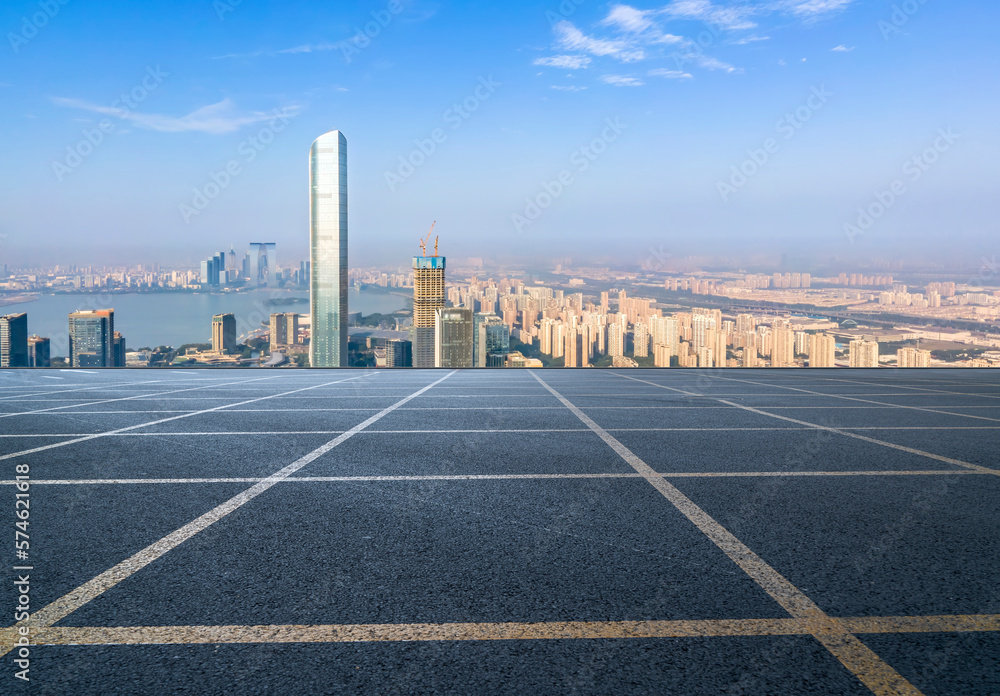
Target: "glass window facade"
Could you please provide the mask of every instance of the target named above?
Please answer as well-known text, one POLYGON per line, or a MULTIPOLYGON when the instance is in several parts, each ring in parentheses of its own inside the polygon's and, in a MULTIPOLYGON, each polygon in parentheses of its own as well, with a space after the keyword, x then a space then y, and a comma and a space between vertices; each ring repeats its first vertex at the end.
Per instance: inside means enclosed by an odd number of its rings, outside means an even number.
POLYGON ((310 257, 311 267, 310 290, 311 324, 310 365, 314 367, 340 367, 348 365, 348 334, 347 330, 348 264, 347 141, 340 131, 332 131, 323 135, 313 143, 310 154, 310 257))

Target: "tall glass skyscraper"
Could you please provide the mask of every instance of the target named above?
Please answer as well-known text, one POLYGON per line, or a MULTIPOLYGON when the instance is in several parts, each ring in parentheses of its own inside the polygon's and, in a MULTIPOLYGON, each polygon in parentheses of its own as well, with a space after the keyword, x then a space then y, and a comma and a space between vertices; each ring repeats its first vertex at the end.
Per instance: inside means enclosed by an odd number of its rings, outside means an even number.
POLYGON ((115 367, 114 342, 114 309, 103 309, 101 310, 82 310, 69 314, 69 351, 70 367, 115 367))
POLYGON ((310 153, 310 257, 311 267, 310 290, 311 323, 310 362, 311 367, 348 367, 347 295, 348 291, 348 264, 347 141, 340 131, 331 131, 317 138, 312 145, 310 153))

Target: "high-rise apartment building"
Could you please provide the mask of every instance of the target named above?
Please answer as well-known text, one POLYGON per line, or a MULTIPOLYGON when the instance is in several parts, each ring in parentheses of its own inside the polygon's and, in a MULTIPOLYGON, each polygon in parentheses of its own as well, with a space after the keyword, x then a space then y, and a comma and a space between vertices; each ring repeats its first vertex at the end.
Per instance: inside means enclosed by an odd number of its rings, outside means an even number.
POLYGON ((796 331, 794 335, 795 337, 795 355, 808 355, 809 337, 810 335, 804 331, 796 331))
POLYGON ((742 359, 740 363, 740 367, 751 368, 760 367, 758 348, 758 334, 754 331, 744 335, 743 342, 743 348, 742 359))
POLYGON ((671 347, 663 343, 658 343, 654 345, 654 367, 670 367, 671 363, 671 347))
POLYGON ((812 334, 809 339, 809 345, 808 366, 819 368, 831 368, 836 366, 835 361, 836 344, 834 337, 823 334, 812 334))
POLYGON ((28 338, 28 367, 49 367, 51 364, 50 349, 50 339, 46 337, 40 337, 36 335, 28 338))
POLYGON ((795 347, 794 332, 789 328, 782 327, 774 329, 772 333, 771 356, 771 367, 794 367, 795 363, 794 359, 795 347))
POLYGON ((436 363, 435 330, 437 311, 445 307, 445 278, 446 258, 442 256, 421 256, 413 258, 413 276, 414 288, 412 336, 413 350, 413 366, 419 368, 434 367, 436 363))
POLYGON ((866 341, 862 339, 851 340, 849 347, 849 366, 853 368, 877 368, 879 365, 879 345, 877 341, 866 341))
POLYGON ((634 325, 633 340, 633 355, 636 357, 648 357, 649 353, 649 332, 646 324, 640 321, 634 325))
POLYGON ((565 338, 567 327, 560 321, 556 321, 552 327, 552 355, 553 359, 564 357, 565 345, 565 338))
POLYGON ((925 368, 930 367, 931 353, 926 350, 919 350, 914 348, 906 347, 897 350, 897 366, 901 368, 925 368))
POLYGON ((340 131, 331 131, 314 140, 310 153, 310 260, 311 268, 310 291, 311 324, 310 363, 311 367, 342 367, 348 365, 348 216, 347 141, 340 131))
POLYGON ((623 324, 619 321, 609 321, 607 328, 607 339, 608 345, 607 350, 607 354, 613 357, 624 355, 624 340, 625 334, 623 324))
POLYGON ((0 367, 29 367, 29 361, 27 319, 27 313, 20 313, 0 316, 0 367))
POLYGON ((71 367, 115 367, 114 309, 103 309, 101 310, 83 310, 69 314, 69 358, 71 367))
POLYGON ((439 308, 435 314, 434 340, 435 352, 434 367, 465 368, 473 366, 473 314, 470 308, 439 308))

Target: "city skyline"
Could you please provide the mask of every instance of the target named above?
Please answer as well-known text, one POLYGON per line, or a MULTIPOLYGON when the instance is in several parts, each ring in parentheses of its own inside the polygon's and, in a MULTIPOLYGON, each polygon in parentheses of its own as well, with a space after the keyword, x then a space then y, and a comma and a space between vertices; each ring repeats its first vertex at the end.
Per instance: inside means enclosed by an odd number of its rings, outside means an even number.
POLYGON ((988 83, 997 61, 988 21, 1000 11, 993 3, 913 3, 912 12, 848 0, 824 3, 775 0, 750 6, 732 2, 673 2, 629 5, 576 3, 539 7, 518 3, 494 9, 379 1, 345 8, 292 7, 266 20, 274 28, 261 32, 263 8, 243 3, 177 3, 167 11, 150 9, 156 32, 113 2, 88 17, 69 3, 38 27, 31 25, 36 3, 10 2, 0 12, 0 24, 9 29, 0 99, 13 116, 3 154, 19 166, 1 175, 6 195, 0 229, 4 256, 28 265, 50 256, 30 240, 51 236, 68 262, 124 261, 152 255, 161 263, 193 262, 241 237, 274 239, 295 258, 307 257, 301 147, 333 122, 353 135, 352 213, 361 237, 352 252, 359 265, 385 264, 388 248, 407 242, 426 219, 439 219, 455 257, 479 255, 490 239, 506 241, 498 255, 572 255, 640 264, 653 250, 679 256, 727 248, 732 255, 762 252, 812 258, 921 257, 970 263, 994 253, 989 241, 997 211, 989 186, 989 162, 999 149, 993 122, 997 96, 976 86, 988 83), (113 56, 72 56, 100 30, 132 37, 113 56), (165 38, 185 22, 202 27, 182 54, 165 38), (138 160, 157 163, 150 172, 135 169, 138 160))

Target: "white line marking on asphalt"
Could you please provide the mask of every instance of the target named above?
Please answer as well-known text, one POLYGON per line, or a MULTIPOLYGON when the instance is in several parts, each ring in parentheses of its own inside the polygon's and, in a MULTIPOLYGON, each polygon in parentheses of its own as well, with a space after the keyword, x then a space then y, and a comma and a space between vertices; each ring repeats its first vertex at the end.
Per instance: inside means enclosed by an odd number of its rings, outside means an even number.
MULTIPOLYGON (((125 427, 109 431, 85 435, 78 438, 5 455, 0 455, 0 461, 69 445, 84 441, 91 440, 141 428, 216 411, 227 406, 221 406, 203 410, 125 427)), ((230 405, 241 405, 271 398, 275 395, 270 395, 230 405)), ((365 373, 354 377, 337 380, 337 382, 349 381, 367 376, 371 376, 378 373, 365 373)), ((312 389, 317 387, 306 387, 279 394, 284 395, 312 389)), ((278 376, 263 378, 264 379, 272 379, 278 376)))
MULTIPOLYGON (((18 622, 16 626, 29 626, 34 629, 51 626, 189 539, 266 491, 282 480, 319 458, 371 424, 453 375, 453 371, 398 402, 374 415, 327 443, 300 458, 197 518, 37 611, 24 621, 18 622)), ((12 648, 12 644, 2 646, 4 655, 12 648)), ((347 379, 354 379, 371 374, 367 374, 347 379)))
POLYGON ((810 633, 859 679, 876 694, 920 694, 918 690, 855 636, 837 619, 829 616, 801 591, 674 486, 662 478, 646 463, 564 397, 546 383, 533 370, 529 373, 545 387, 639 473, 794 618, 814 620, 822 625, 822 630, 815 630, 810 633))

